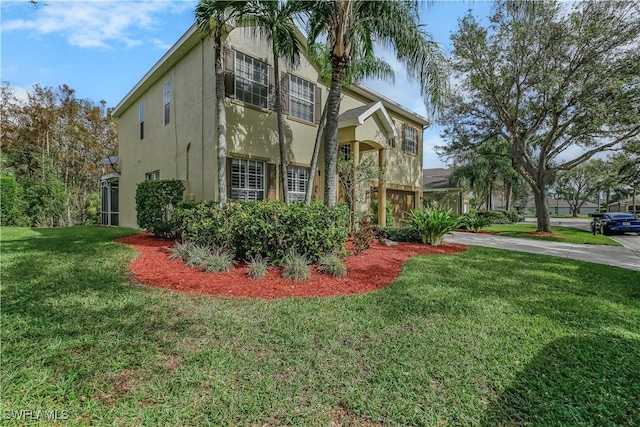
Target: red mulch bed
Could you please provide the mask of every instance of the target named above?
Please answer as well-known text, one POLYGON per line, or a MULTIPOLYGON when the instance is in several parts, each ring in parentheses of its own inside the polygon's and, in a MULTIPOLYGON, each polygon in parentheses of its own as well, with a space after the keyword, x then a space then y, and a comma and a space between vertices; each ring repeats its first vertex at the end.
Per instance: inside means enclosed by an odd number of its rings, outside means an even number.
POLYGON ((186 266, 182 260, 169 259, 169 248, 173 247, 174 241, 155 237, 147 232, 115 240, 131 246, 141 253, 129 266, 137 282, 149 285, 188 293, 232 297, 245 297, 269 299, 287 297, 318 297, 367 293, 387 286, 395 281, 405 260, 415 255, 430 254, 449 254, 465 251, 468 247, 458 244, 443 244, 436 247, 418 244, 400 243, 395 246, 386 246, 376 243, 360 254, 347 257, 345 261, 348 273, 345 277, 338 278, 321 274, 313 266, 311 280, 297 283, 290 279, 282 278, 280 269, 270 267, 266 276, 261 279, 248 278, 248 266, 239 263, 228 273, 208 273, 186 266))

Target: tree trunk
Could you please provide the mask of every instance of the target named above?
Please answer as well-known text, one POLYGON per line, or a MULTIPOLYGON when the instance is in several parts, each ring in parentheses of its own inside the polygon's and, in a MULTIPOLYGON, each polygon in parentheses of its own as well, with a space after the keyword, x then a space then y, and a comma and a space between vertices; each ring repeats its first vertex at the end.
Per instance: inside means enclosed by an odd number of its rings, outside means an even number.
POLYGON ((331 84, 327 100, 327 115, 325 133, 325 148, 324 146, 325 160, 324 195, 325 203, 330 206, 336 206, 337 183, 336 179, 337 167, 337 160, 339 144, 338 133, 338 118, 339 114, 342 82, 343 74, 346 63, 342 58, 331 57, 333 71, 331 84))
POLYGON ((284 134, 284 127, 282 110, 281 87, 281 83, 279 80, 280 73, 279 68, 278 56, 276 53, 276 48, 274 44, 272 47, 274 54, 274 73, 276 77, 275 92, 275 106, 277 117, 277 125, 279 146, 280 162, 280 170, 282 191, 284 200, 286 204, 289 204, 289 200, 287 180, 287 171, 286 144, 284 134))
POLYGON ((512 190, 513 184, 511 183, 506 183, 505 198, 505 210, 508 210, 507 211, 512 209, 512 195, 513 191, 512 190))
POLYGON ((226 120, 225 91, 222 58, 222 42, 220 34, 216 34, 214 39, 215 49, 215 65, 216 93, 217 135, 217 161, 218 183, 218 199, 220 206, 226 205, 227 200, 226 153, 227 149, 226 136, 226 120))
POLYGON ((320 120, 317 131, 310 167, 310 175, 308 184, 305 195, 305 203, 307 206, 311 203, 313 192, 313 182, 315 178, 315 174, 316 172, 321 142, 321 136, 326 124, 327 112, 328 108, 327 107, 328 103, 325 102, 320 120))
POLYGON ((551 232, 550 220, 547 199, 547 193, 544 184, 542 184, 540 189, 540 186, 532 187, 534 195, 535 204, 536 208, 537 226, 537 232, 551 232))

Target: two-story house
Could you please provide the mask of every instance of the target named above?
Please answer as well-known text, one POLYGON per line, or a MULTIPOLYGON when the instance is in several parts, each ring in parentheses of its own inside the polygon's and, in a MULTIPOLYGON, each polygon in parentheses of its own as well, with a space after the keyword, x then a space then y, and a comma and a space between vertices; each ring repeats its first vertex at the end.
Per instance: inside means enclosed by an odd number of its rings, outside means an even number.
MULTIPOLYGON (((102 202, 107 225, 136 227, 135 196, 137 183, 150 179, 179 179, 186 185, 185 198, 196 200, 218 200, 214 52, 212 40, 202 36, 194 24, 178 41, 146 74, 115 108, 114 115, 119 120, 119 174, 112 174, 103 180, 103 193, 110 197, 102 202)), ((249 29, 237 28, 230 31, 225 41, 224 57, 227 130, 227 193, 231 200, 282 199, 283 191, 289 192, 291 200, 301 200, 308 185, 313 185, 314 199, 323 200, 324 159, 321 147, 317 171, 310 171, 310 164, 321 111, 329 90, 320 82, 318 71, 303 54, 298 68, 290 69, 280 63, 281 76, 274 76, 271 51, 268 44, 254 38, 249 29), (281 187, 276 113, 273 109, 273 84, 282 84, 286 139, 288 143, 287 189, 281 187)), ((365 213, 372 197, 390 202, 394 208, 394 217, 399 218, 406 211, 419 206, 422 189, 422 136, 428 120, 393 101, 361 85, 355 85, 343 92, 339 122, 339 136, 342 153, 358 161, 369 155, 385 170, 384 179, 370 184, 367 201, 357 208, 365 213)))

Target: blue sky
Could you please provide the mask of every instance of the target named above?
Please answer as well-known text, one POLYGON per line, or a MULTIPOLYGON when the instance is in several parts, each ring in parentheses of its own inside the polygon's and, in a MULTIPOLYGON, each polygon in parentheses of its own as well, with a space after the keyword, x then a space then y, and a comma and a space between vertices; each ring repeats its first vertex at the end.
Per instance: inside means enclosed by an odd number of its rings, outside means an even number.
MULTIPOLYGON (((13 1, 1 0, 1 49, 0 78, 14 86, 17 96, 24 96, 33 84, 55 87, 65 84, 76 90, 77 97, 96 101, 105 100, 110 107, 114 107, 140 79, 180 37, 194 23, 193 12, 197 1, 183 0, 95 1, 40 0, 37 8, 26 0, 13 1)), ((449 35, 456 30, 458 20, 470 9, 481 19, 490 13, 491 3, 484 1, 436 1, 429 8, 422 6, 421 21, 447 54, 451 53, 449 35)), ((387 53, 381 51, 380 55, 389 61, 396 73, 396 84, 373 81, 363 82, 370 88, 425 116, 426 112, 417 87, 409 83, 401 66, 387 53)), ((437 126, 425 130, 424 168, 444 166, 432 148, 442 144, 437 126)))

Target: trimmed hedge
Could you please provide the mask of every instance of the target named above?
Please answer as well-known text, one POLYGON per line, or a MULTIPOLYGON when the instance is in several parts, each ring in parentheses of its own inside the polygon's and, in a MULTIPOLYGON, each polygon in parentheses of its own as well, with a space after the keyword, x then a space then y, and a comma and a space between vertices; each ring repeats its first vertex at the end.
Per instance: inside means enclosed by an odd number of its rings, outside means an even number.
POLYGON ((380 238, 388 239, 394 241, 401 242, 422 243, 422 238, 418 230, 412 227, 404 226, 406 227, 388 227, 380 228, 375 237, 380 238))
POLYGON ((181 181, 175 180, 148 180, 138 184, 135 197, 137 217, 137 222, 140 227, 149 231, 158 236, 169 237, 175 237, 178 226, 177 218, 175 215, 175 210, 177 206, 182 200, 185 187, 181 181))
POLYGON ((288 205, 279 201, 261 201, 259 202, 228 203, 221 207, 215 202, 202 202, 195 204, 191 202, 181 203, 177 213, 180 223, 179 230, 183 239, 197 244, 225 248, 234 251, 236 258, 245 260, 260 255, 274 263, 279 263, 289 251, 293 250, 314 263, 322 253, 342 249, 348 235, 349 213, 347 205, 341 205, 331 208, 317 201, 308 206, 298 203, 288 205))
POLYGON ((475 213, 478 218, 484 218, 488 219, 491 223, 496 224, 505 224, 518 222, 520 217, 517 211, 513 210, 507 211, 476 211, 475 213))

